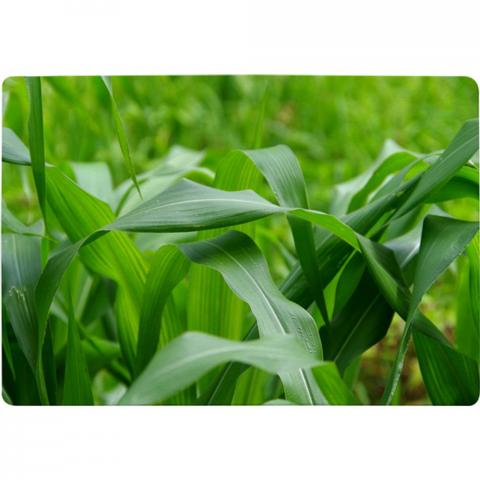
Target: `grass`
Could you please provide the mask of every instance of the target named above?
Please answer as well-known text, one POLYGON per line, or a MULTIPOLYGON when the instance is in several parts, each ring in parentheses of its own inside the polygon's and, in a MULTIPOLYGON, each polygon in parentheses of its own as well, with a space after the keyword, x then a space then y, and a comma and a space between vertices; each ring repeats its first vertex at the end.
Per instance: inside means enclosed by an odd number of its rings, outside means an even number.
POLYGON ((33 79, 8 78, 4 84, 2 251, 3 291, 3 399, 14 404, 372 404, 473 404, 478 398, 478 121, 476 85, 468 78, 296 77, 185 77, 51 78, 33 79))

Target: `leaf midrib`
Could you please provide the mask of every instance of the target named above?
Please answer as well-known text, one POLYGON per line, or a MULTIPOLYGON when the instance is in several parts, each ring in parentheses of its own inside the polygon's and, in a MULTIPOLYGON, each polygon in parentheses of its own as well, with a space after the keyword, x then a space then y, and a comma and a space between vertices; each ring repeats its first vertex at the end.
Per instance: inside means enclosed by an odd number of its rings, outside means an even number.
MULTIPOLYGON (((283 334, 288 334, 283 325, 274 308, 270 303, 268 299, 263 290, 256 280, 245 268, 240 262, 227 251, 221 247, 210 241, 206 240, 206 243, 221 251, 242 269, 252 281, 259 291, 269 307, 278 323, 283 334)), ((306 392, 309 400, 312 405, 314 404, 313 397, 308 384, 306 380, 304 371, 301 369, 298 370, 301 379, 305 387, 306 392)))

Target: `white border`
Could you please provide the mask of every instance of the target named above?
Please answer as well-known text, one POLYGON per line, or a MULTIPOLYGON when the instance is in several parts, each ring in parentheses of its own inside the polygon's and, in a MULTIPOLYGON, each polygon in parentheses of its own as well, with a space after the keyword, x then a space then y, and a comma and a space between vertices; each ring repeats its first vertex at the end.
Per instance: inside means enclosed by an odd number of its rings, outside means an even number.
MULTIPOLYGON (((480 79, 480 60, 478 36, 478 12, 474 1, 327 1, 285 0, 185 1, 164 2, 143 0, 11 1, 2 3, 0 19, 0 80, 13 75, 100 74, 202 74, 223 73, 417 75, 465 75, 480 79)), ((393 408, 296 408, 282 407, 260 408, 235 407, 219 408, 154 408, 10 407, 0 403, 0 476, 7 480, 41 479, 164 478, 248 479, 253 478, 389 478, 474 478, 478 470, 477 461, 479 421, 478 407, 460 408, 397 407, 393 408)))

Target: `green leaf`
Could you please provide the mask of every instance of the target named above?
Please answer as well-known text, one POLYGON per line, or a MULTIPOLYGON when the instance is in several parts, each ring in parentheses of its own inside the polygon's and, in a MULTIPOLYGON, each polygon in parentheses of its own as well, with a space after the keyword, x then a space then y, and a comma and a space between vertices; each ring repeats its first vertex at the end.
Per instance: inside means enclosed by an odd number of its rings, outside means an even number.
POLYGON ((45 381, 41 351, 38 348, 38 336, 39 320, 35 303, 35 287, 40 276, 41 268, 40 239, 36 237, 13 234, 3 234, 2 239, 2 275, 3 279, 2 286, 3 300, 9 320, 20 348, 28 363, 34 375, 39 397, 43 404, 49 404, 47 388, 45 381))
POLYGON ((250 222, 277 213, 286 213, 307 220, 328 230, 355 248, 359 249, 354 230, 331 214, 305 209, 280 207, 269 202, 250 190, 246 190, 230 192, 201 185, 187 180, 183 180, 130 212, 120 217, 109 225, 106 229, 141 232, 170 232, 199 231, 237 225, 250 222))
POLYGON ((428 336, 414 330, 413 336, 416 352, 419 360, 422 376, 430 398, 434 405, 472 405, 479 400, 479 377, 478 364, 469 357, 465 356, 448 346, 440 343, 428 336))
POLYGON ((284 399, 274 399, 266 402, 262 405, 269 406, 294 406, 295 404, 284 399))
POLYGON ((189 262, 175 246, 171 245, 165 245, 159 249, 152 261, 149 272, 146 279, 145 287, 140 318, 138 340, 136 352, 136 371, 137 375, 141 372, 151 359, 155 352, 159 341, 162 322, 162 318, 163 310, 173 289, 185 276, 189 267, 189 262))
MULTIPOLYGON (((446 217, 436 216, 427 216, 424 221, 422 233, 422 239, 418 255, 414 278, 413 289, 409 303, 407 316, 403 316, 406 322, 399 347, 383 398, 386 403, 390 403, 395 392, 403 365, 404 358, 407 348, 413 323, 418 306, 423 296, 430 287, 445 269, 463 252, 470 241, 478 230, 478 222, 466 222, 446 217)), ((408 299, 409 295, 402 291, 398 292, 403 298, 408 299)), ((427 361, 419 355, 419 363, 427 361)))
POLYGON ((137 179, 133 162, 130 155, 127 137, 114 95, 110 77, 102 76, 102 80, 110 96, 113 119, 116 133, 127 170, 137 190, 140 197, 142 197, 140 186, 137 179))
MULTIPOLYGON (((392 140, 388 139, 384 143, 381 150, 373 164, 363 173, 347 181, 334 186, 330 211, 336 215, 342 215, 348 212, 357 209, 350 206, 354 196, 358 193, 366 190, 371 191, 372 189, 367 186, 371 178, 375 176, 380 177, 384 176, 376 173, 379 169, 383 170, 385 169, 391 173, 395 171, 396 165, 395 168, 383 167, 383 163, 389 164, 389 158, 394 156, 399 153, 403 153, 403 149, 392 140)), ((375 180, 373 183, 377 183, 375 180)))
POLYGON ((94 162, 84 163, 72 162, 71 165, 75 175, 76 180, 79 186, 88 193, 95 197, 108 203, 113 193, 113 188, 111 175, 107 164, 102 162, 94 162))
POLYGON ((422 239, 418 256, 409 315, 410 316, 418 306, 424 294, 431 286, 440 275, 465 249, 479 229, 479 222, 468 222, 442 216, 436 216, 430 215, 425 218, 422 233, 422 239))
POLYGON ((134 382, 122 398, 119 404, 146 404, 159 403, 197 380, 211 369, 217 366, 232 360, 249 364, 270 372, 280 374, 288 371, 311 367, 322 363, 316 356, 308 352, 290 335, 281 335, 248 342, 237 342, 196 332, 187 332, 171 342, 164 348, 157 353, 144 371, 134 382))
MULTIPOLYGON (((234 340, 240 340, 249 326, 247 318, 248 306, 237 296, 230 289, 218 272, 199 264, 193 264, 189 276, 189 287, 187 297, 187 322, 189 330, 202 331, 234 340)), ((255 168, 251 161, 239 160, 238 156, 233 153, 221 160, 216 170, 213 186, 218 190, 227 191, 233 191, 251 188, 255 190, 260 181, 260 174, 255 168)), ((256 222, 251 222, 234 227, 238 230, 254 238, 256 230, 256 222)), ((197 234, 198 240, 204 240, 218 235, 224 232, 226 228, 219 228, 206 231, 202 231, 197 234)), ((201 394, 216 372, 212 371, 198 382, 197 388, 201 394)))
POLYGON ((456 340, 458 349, 478 362, 480 362, 480 317, 478 297, 480 290, 480 246, 479 235, 477 234, 467 248, 468 264, 465 265, 463 276, 457 298, 457 313, 456 340))
POLYGON ((342 379, 334 363, 330 362, 325 363, 312 369, 313 374, 323 394, 324 394, 330 405, 359 405, 360 403, 352 393, 342 379))
MULTIPOLYGON (((369 272, 364 272, 365 260, 360 254, 356 254, 346 266, 339 280, 336 294, 335 313, 334 319, 329 328, 321 327, 322 342, 324 346, 325 358, 334 360, 341 372, 357 357, 384 337, 391 323, 393 311, 369 272)), ((402 269, 408 266, 412 258, 417 254, 420 243, 421 231, 421 223, 416 227, 407 234, 390 241, 385 245, 391 250, 402 269)), ((381 268, 394 272, 396 271, 396 262, 392 260, 381 263, 381 268)), ((397 282, 401 281, 400 277, 395 277, 395 272, 393 276, 397 282)), ((386 260, 392 254, 387 251, 386 260)), ((423 323, 428 324, 423 318, 423 323)), ((404 304, 404 308, 409 308, 404 304)))
POLYGON ((478 119, 474 119, 466 122, 465 123, 447 148, 436 162, 421 176, 420 180, 403 204, 394 216, 399 217, 418 204, 423 201, 430 195, 439 190, 451 180, 457 171, 478 151, 479 139, 479 128, 478 119))
MULTIPOLYGON (((352 252, 353 240, 351 232, 344 240, 350 240, 346 243, 332 233, 320 230, 317 235, 316 242, 316 255, 322 275, 322 280, 327 284, 333 279, 352 252)), ((400 186, 393 189, 390 193, 343 217, 342 222, 347 225, 355 232, 365 235, 383 218, 393 210, 398 200, 398 196, 405 188, 400 186)), ((288 298, 305 307, 309 306, 313 300, 310 294, 299 264, 293 268, 281 287, 282 291, 288 298)))
POLYGON ((252 221, 283 210, 279 207, 270 203, 252 191, 229 192, 208 187, 186 180, 182 181, 153 198, 143 203, 130 212, 120 217, 112 224, 113 228, 125 231, 148 232, 170 232, 197 231, 241 224, 252 221))
MULTIPOLYGON (((382 339, 385 335, 391 323, 393 311, 383 297, 369 273, 365 272, 353 294, 341 310, 333 319, 329 327, 322 327, 321 332, 325 355, 325 359, 334 361, 341 372, 359 355, 382 339)), ((339 283, 339 289, 343 284, 339 283)))
POLYGON ((410 165, 417 160, 418 156, 408 152, 397 152, 385 158, 372 173, 365 185, 353 195, 349 205, 349 211, 353 211, 361 207, 367 202, 368 198, 376 189, 380 187, 386 178, 390 175, 410 165))
POLYGON ((109 202, 116 214, 125 213, 131 210, 140 204, 142 200, 146 201, 171 186, 181 178, 199 169, 200 163, 204 156, 203 152, 195 151, 174 145, 160 164, 148 171, 139 174, 137 178, 142 187, 142 199, 134 192, 135 186, 132 180, 128 179, 123 182, 115 189, 109 202))
POLYGON ((91 380, 88 372, 88 368, 79 333, 76 320, 74 316, 73 305, 69 295, 68 305, 68 340, 64 384, 63 405, 93 405, 93 397, 91 387, 91 380))
POLYGON ((41 81, 39 77, 27 77, 26 80, 30 103, 30 113, 28 125, 29 129, 29 144, 32 170, 39 203, 42 214, 46 223, 46 193, 45 170, 45 150, 44 141, 43 118, 42 100, 41 81))
POLYGON ((16 218, 13 214, 8 208, 5 202, 2 199, 2 228, 3 232, 8 231, 18 234, 23 235, 42 236, 42 227, 39 223, 29 226, 23 224, 20 220, 16 218))
MULTIPOLYGON (((197 200, 199 191, 207 203, 212 201, 209 207, 218 206, 227 197, 232 198, 237 205, 235 197, 230 195, 236 193, 254 195, 255 203, 260 202, 263 208, 274 211, 306 216, 328 228, 352 246, 357 242, 355 234, 351 229, 334 217, 322 213, 295 209, 295 211, 275 206, 257 196, 252 192, 226 192, 197 185, 190 182, 182 182, 182 183, 166 191, 151 201, 147 202, 118 220, 107 228, 111 229, 119 227, 129 230, 145 229, 149 231, 166 230, 184 230, 206 228, 212 228, 232 222, 224 212, 220 212, 220 219, 217 211, 213 210, 205 211, 203 206, 195 205, 192 196, 197 200), (172 192, 177 195, 175 199, 175 206, 188 212, 187 218, 182 220, 181 225, 171 219, 171 212, 163 213, 168 221, 165 228, 165 219, 160 215, 155 217, 150 207, 155 205, 155 200, 161 206, 160 211, 166 205, 171 206, 169 202, 172 192), (204 216, 205 224, 198 224, 198 212, 204 216), (146 216, 147 223, 143 222, 146 216), (214 197, 206 197, 207 194, 214 197), (149 208, 145 209, 146 204, 149 208)), ((363 229, 372 224, 380 214, 390 208, 394 199, 392 194, 368 206, 365 210, 361 209, 350 216, 346 218, 356 223, 363 229)), ((245 205, 241 212, 244 216, 244 222, 257 218, 258 213, 255 209, 250 210, 251 204, 245 209, 245 205)), ((348 253, 348 249, 342 252, 337 258, 341 258, 348 253)), ((238 223, 238 218, 233 220, 238 223)))
POLYGON ((12 350, 10 345, 10 341, 8 337, 7 322, 8 324, 7 318, 8 316, 6 311, 2 310, 3 314, 2 321, 2 347, 3 357, 6 362, 2 366, 6 371, 8 367, 12 374, 13 379, 15 379, 15 366, 12 355, 12 350))
POLYGON ((38 238, 12 234, 3 234, 2 239, 2 280, 3 299, 11 325, 21 349, 34 372, 37 364, 37 320, 34 301, 34 289, 41 272, 40 242, 38 238))
POLYGON ((463 198, 471 198, 477 201, 479 193, 479 173, 478 168, 466 165, 456 172, 455 176, 443 186, 430 194, 425 198, 425 202, 430 203, 434 203, 463 198))
MULTIPOLYGON (((291 149, 283 145, 269 148, 243 151, 245 155, 252 160, 265 178, 273 191, 280 205, 284 207, 309 209, 309 205, 304 176, 297 159, 291 149)), ((306 276, 311 293, 316 302, 325 321, 329 320, 322 288, 322 283, 315 253, 315 245, 312 225, 307 221, 289 216, 288 218, 291 228, 299 261, 306 276)))
MULTIPOLYGON (((191 261, 203 264, 220 272, 231 289, 243 300, 248 303, 256 319, 260 333, 262 337, 278 334, 295 334, 307 350, 317 355, 322 355, 322 348, 315 322, 308 312, 296 304, 283 297, 271 278, 267 265, 260 252, 252 240, 244 234, 234 231, 230 231, 211 240, 179 245, 179 247, 191 261)), ((326 401, 311 380, 309 372, 300 371, 286 374, 282 377, 287 397, 296 403, 317 403, 326 401)))
POLYGON ((88 268, 97 273, 113 280, 119 285, 116 300, 117 322, 119 338, 123 353, 130 367, 133 368, 137 339, 140 310, 146 273, 146 267, 143 257, 131 239, 125 233, 113 232, 103 238, 98 238, 102 235, 95 231, 114 220, 114 216, 109 206, 81 189, 72 181, 55 168, 50 166, 47 170, 48 202, 58 221, 74 245, 53 255, 49 260, 37 287, 37 300, 40 319, 40 341, 42 341, 46 318, 53 296, 63 274, 71 261, 79 250, 81 259, 88 268))
POLYGON ((12 129, 4 127, 2 129, 2 161, 20 165, 31 165, 30 154, 27 147, 15 133, 12 129))

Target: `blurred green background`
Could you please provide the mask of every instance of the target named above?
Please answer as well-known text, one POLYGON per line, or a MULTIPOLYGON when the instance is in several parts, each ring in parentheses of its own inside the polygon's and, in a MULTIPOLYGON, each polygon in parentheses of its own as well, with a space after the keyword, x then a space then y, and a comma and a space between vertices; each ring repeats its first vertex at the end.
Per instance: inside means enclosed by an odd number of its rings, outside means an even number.
MULTIPOLYGON (((162 158, 174 143, 197 150, 227 151, 233 148, 253 148, 260 109, 265 100, 265 110, 261 147, 283 143, 289 145, 300 159, 306 178, 313 207, 325 209, 330 199, 332 185, 359 174, 377 155, 385 139, 389 137, 405 148, 422 152, 444 149, 465 120, 478 115, 478 92, 475 82, 469 78, 427 77, 387 77, 199 76, 195 77, 114 77, 113 82, 115 94, 126 128, 132 156, 138 171, 147 170, 151 160, 162 158)), ((127 177, 113 128, 107 92, 99 79, 90 77, 53 77, 43 82, 43 88, 47 159, 55 164, 65 161, 105 161, 111 165, 115 183, 127 177)), ((3 83, 4 122, 26 142, 27 136, 28 100, 23 78, 10 78, 3 83)))
MULTIPOLYGON (((113 77, 114 92, 127 133, 131 153, 137 173, 147 170, 175 145, 206 152, 206 165, 215 169, 215 163, 230 149, 288 144, 298 157, 305 175, 312 208, 328 211, 333 185, 358 175, 373 162, 386 139, 390 138, 403 147, 418 152, 428 152, 444 149, 465 120, 478 116, 478 89, 474 81, 465 77, 372 77, 238 76, 142 77, 113 77)), ((99 77, 50 77, 42 80, 47 162, 59 165, 68 162, 107 162, 116 185, 128 177, 114 130, 108 94, 99 77)), ((371 394, 373 403, 381 392, 401 331, 401 322, 395 320, 387 337, 363 356, 358 392, 359 396, 371 394)), ((3 163, 3 197, 11 211, 28 224, 39 217, 30 171, 3 163)), ((9 78, 3 82, 3 125, 10 128, 27 144, 28 99, 24 78, 9 78)), ((449 270, 428 295, 424 305, 431 319, 451 335, 457 276, 449 270)), ((401 403, 425 403, 425 397, 414 355, 410 351, 402 382, 401 403)), ((468 218, 477 216, 477 208, 468 203, 456 207, 456 215, 468 218)))

